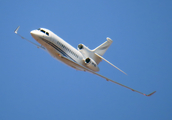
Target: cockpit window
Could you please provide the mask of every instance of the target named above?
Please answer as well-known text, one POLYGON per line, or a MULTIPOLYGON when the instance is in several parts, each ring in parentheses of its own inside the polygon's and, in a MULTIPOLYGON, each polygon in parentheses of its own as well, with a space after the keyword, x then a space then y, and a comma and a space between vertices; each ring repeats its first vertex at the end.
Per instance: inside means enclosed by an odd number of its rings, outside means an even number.
POLYGON ((38 30, 42 32, 48 36, 49 36, 49 32, 47 32, 44 30, 40 28, 38 30))
POLYGON ((43 30, 39 30, 44 33, 46 32, 43 30))
POLYGON ((49 33, 47 31, 46 34, 47 35, 49 36, 49 33))

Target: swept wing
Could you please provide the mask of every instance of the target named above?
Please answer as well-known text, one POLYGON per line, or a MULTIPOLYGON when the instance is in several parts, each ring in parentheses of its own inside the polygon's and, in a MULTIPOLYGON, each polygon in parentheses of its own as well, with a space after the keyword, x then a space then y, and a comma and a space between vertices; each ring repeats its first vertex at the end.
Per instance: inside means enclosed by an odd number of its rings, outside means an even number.
POLYGON ((105 79, 108 81, 110 81, 121 86, 129 89, 133 91, 141 94, 145 96, 149 96, 153 95, 156 91, 153 92, 149 94, 146 94, 134 89, 129 87, 117 82, 110 79, 104 76, 93 71, 89 69, 84 66, 74 62, 74 61, 71 60, 63 56, 60 56, 63 58, 73 63, 74 65, 75 63, 75 66, 79 67, 83 69, 84 69, 84 70, 96 75, 105 79))

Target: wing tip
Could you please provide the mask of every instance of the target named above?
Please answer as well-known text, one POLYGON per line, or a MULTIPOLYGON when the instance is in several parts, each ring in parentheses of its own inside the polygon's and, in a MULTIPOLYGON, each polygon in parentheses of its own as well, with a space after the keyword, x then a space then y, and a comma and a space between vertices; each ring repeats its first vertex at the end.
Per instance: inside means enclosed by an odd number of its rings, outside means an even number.
POLYGON ((150 96, 151 96, 155 93, 157 92, 155 91, 151 93, 146 95, 145 93, 144 95, 149 97, 150 96))

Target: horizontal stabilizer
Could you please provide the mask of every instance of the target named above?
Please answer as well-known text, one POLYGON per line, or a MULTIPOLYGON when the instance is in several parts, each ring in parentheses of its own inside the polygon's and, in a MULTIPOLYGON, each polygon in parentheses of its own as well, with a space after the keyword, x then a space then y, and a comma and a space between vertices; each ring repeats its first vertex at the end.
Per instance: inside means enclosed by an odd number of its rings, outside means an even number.
POLYGON ((114 67, 123 73, 127 75, 126 73, 111 63, 107 60, 101 56, 99 54, 95 53, 98 57, 102 59, 114 67))

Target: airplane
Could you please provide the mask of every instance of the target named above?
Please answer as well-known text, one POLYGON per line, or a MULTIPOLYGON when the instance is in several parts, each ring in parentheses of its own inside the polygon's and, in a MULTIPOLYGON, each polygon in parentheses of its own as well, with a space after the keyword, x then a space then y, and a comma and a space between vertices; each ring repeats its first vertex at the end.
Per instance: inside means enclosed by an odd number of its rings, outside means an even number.
POLYGON ((137 90, 135 90, 129 87, 110 79, 102 75, 97 73, 99 70, 98 64, 103 60, 105 61, 123 73, 127 75, 126 73, 114 65, 104 58, 102 57, 112 43, 113 42, 110 38, 106 37, 107 41, 106 41, 97 47, 95 49, 91 50, 83 44, 79 44, 77 49, 76 49, 68 43, 51 31, 47 29, 43 28, 35 29, 37 30, 32 30, 30 33, 33 38, 39 43, 42 45, 35 44, 34 42, 33 42, 18 34, 18 31, 20 27, 19 25, 15 30, 14 32, 22 38, 33 44, 39 48, 40 48, 46 51, 52 56, 58 60, 75 69, 80 71, 84 71, 89 72, 103 78, 108 81, 110 81, 114 83, 129 89, 133 91, 141 94, 146 96, 150 96, 154 94, 157 91, 151 92, 153 93, 147 94, 143 93, 137 90))

